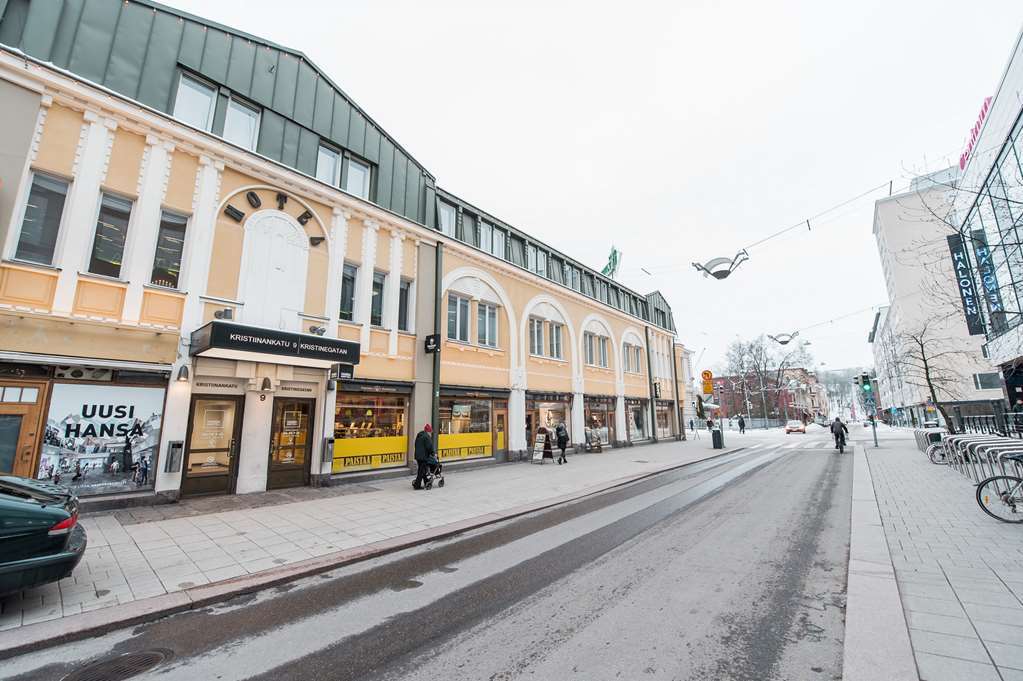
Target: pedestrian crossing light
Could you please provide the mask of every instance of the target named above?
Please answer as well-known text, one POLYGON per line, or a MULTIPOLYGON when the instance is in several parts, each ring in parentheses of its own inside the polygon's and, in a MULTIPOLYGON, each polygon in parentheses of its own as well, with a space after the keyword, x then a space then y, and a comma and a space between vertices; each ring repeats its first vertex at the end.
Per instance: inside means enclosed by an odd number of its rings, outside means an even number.
POLYGON ((870 378, 868 374, 863 374, 860 378, 859 383, 863 392, 867 396, 872 395, 872 384, 870 378))

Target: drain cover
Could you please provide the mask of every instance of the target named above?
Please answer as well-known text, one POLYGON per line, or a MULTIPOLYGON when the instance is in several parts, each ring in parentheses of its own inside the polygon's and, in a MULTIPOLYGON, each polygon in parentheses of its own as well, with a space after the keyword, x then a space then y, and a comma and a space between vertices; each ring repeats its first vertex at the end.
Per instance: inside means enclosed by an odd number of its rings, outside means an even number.
POLYGON ((154 668, 161 663, 172 657, 172 651, 164 649, 151 650, 124 654, 95 662, 64 677, 61 681, 122 681, 154 668))

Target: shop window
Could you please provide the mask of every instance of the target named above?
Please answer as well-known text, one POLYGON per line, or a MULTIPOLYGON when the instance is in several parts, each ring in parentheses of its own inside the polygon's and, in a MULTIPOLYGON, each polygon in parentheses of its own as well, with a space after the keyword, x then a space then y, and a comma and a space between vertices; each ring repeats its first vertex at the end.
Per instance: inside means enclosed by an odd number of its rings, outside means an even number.
POLYGON ((88 270, 91 273, 114 278, 120 277, 125 241, 132 208, 132 201, 104 193, 101 199, 88 270))
POLYGON ((382 326, 382 317, 384 290, 386 278, 386 274, 381 272, 374 272, 373 276, 370 321, 371 326, 382 326))
POLYGON ((19 239, 15 252, 16 259, 47 265, 52 264, 62 216, 68 190, 68 183, 53 177, 39 173, 34 173, 22 223, 19 239))
POLYGON ((163 210, 161 216, 151 279, 151 284, 178 289, 186 227, 188 218, 172 212, 163 210))
POLYGON ((530 317, 528 321, 529 325, 530 345, 530 354, 540 356, 544 355, 544 344, 543 321, 542 319, 530 317))
POLYGON ((182 74, 179 81, 175 102, 173 116, 192 126, 208 132, 212 127, 216 96, 214 88, 192 77, 182 74))
POLYGON ((346 158, 345 163, 344 190, 360 198, 368 200, 370 195, 371 177, 371 169, 369 165, 352 158, 346 158))
POLYGON ((456 208, 452 205, 438 199, 438 210, 439 228, 442 233, 451 237, 455 237, 455 231, 457 215, 456 208))
POLYGON ((340 153, 336 150, 332 148, 321 144, 318 150, 316 170, 316 178, 334 187, 338 187, 340 183, 341 159, 340 153))
POLYGON ((493 455, 494 435, 491 429, 492 403, 490 399, 474 399, 459 397, 441 397, 440 402, 438 440, 438 457, 442 461, 486 457, 493 455))
POLYGON ((626 410, 628 421, 630 440, 635 441, 649 439, 650 434, 648 410, 645 404, 640 402, 632 402, 627 405, 626 410))
POLYGON ((409 320, 409 307, 411 299, 411 295, 412 281, 403 278, 400 283, 399 294, 398 325, 398 329, 402 331, 411 331, 409 320))
POLYGON ((257 144, 260 118, 259 111, 231 97, 228 103, 224 124, 223 139, 249 150, 254 150, 257 144))
POLYGON ((340 319, 348 321, 353 321, 354 315, 354 303, 356 283, 358 267, 350 264, 345 264, 343 269, 341 293, 340 315, 340 319))
POLYGON ((614 432, 615 410, 612 404, 601 401, 592 401, 587 399, 584 403, 585 442, 590 443, 596 442, 605 445, 611 444, 614 438, 614 432))
POLYGON ((559 359, 563 359, 562 343, 563 333, 563 325, 555 323, 549 323, 550 332, 549 353, 552 358, 559 359))
POLYGON ((404 465, 406 460, 408 399, 404 396, 385 396, 357 393, 338 393, 335 410, 334 429, 335 440, 332 471, 336 473, 404 465))
POLYGON ((491 304, 483 303, 478 304, 478 342, 480 346, 497 347, 498 342, 497 311, 497 307, 491 304))
POLYGON ((452 340, 469 343, 469 299, 452 294, 450 294, 448 300, 448 330, 447 337, 452 340))

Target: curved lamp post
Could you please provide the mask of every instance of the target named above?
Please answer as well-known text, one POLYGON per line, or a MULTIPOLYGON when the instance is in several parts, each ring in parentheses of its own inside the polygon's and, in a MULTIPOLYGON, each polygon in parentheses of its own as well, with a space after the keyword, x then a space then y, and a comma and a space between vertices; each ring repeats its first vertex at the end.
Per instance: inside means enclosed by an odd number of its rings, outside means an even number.
POLYGON ((790 334, 786 333, 778 334, 777 336, 773 335, 768 335, 767 337, 780 345, 786 345, 796 338, 799 334, 799 331, 790 334))
POLYGON ((702 272, 705 276, 710 276, 720 280, 727 278, 733 272, 744 262, 749 259, 749 255, 745 250, 741 250, 731 259, 724 257, 713 258, 704 264, 693 262, 692 265, 696 270, 702 272))

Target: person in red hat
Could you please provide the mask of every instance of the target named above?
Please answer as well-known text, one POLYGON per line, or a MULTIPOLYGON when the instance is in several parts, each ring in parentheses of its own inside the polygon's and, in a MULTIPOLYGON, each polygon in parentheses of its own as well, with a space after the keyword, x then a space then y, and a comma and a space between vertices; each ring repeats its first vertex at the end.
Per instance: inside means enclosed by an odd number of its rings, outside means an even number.
POLYGON ((417 435, 415 441, 415 453, 414 457, 417 464, 417 474, 412 486, 416 489, 422 489, 423 483, 426 479, 430 468, 430 462, 435 456, 435 450, 432 435, 432 426, 428 422, 417 435))

